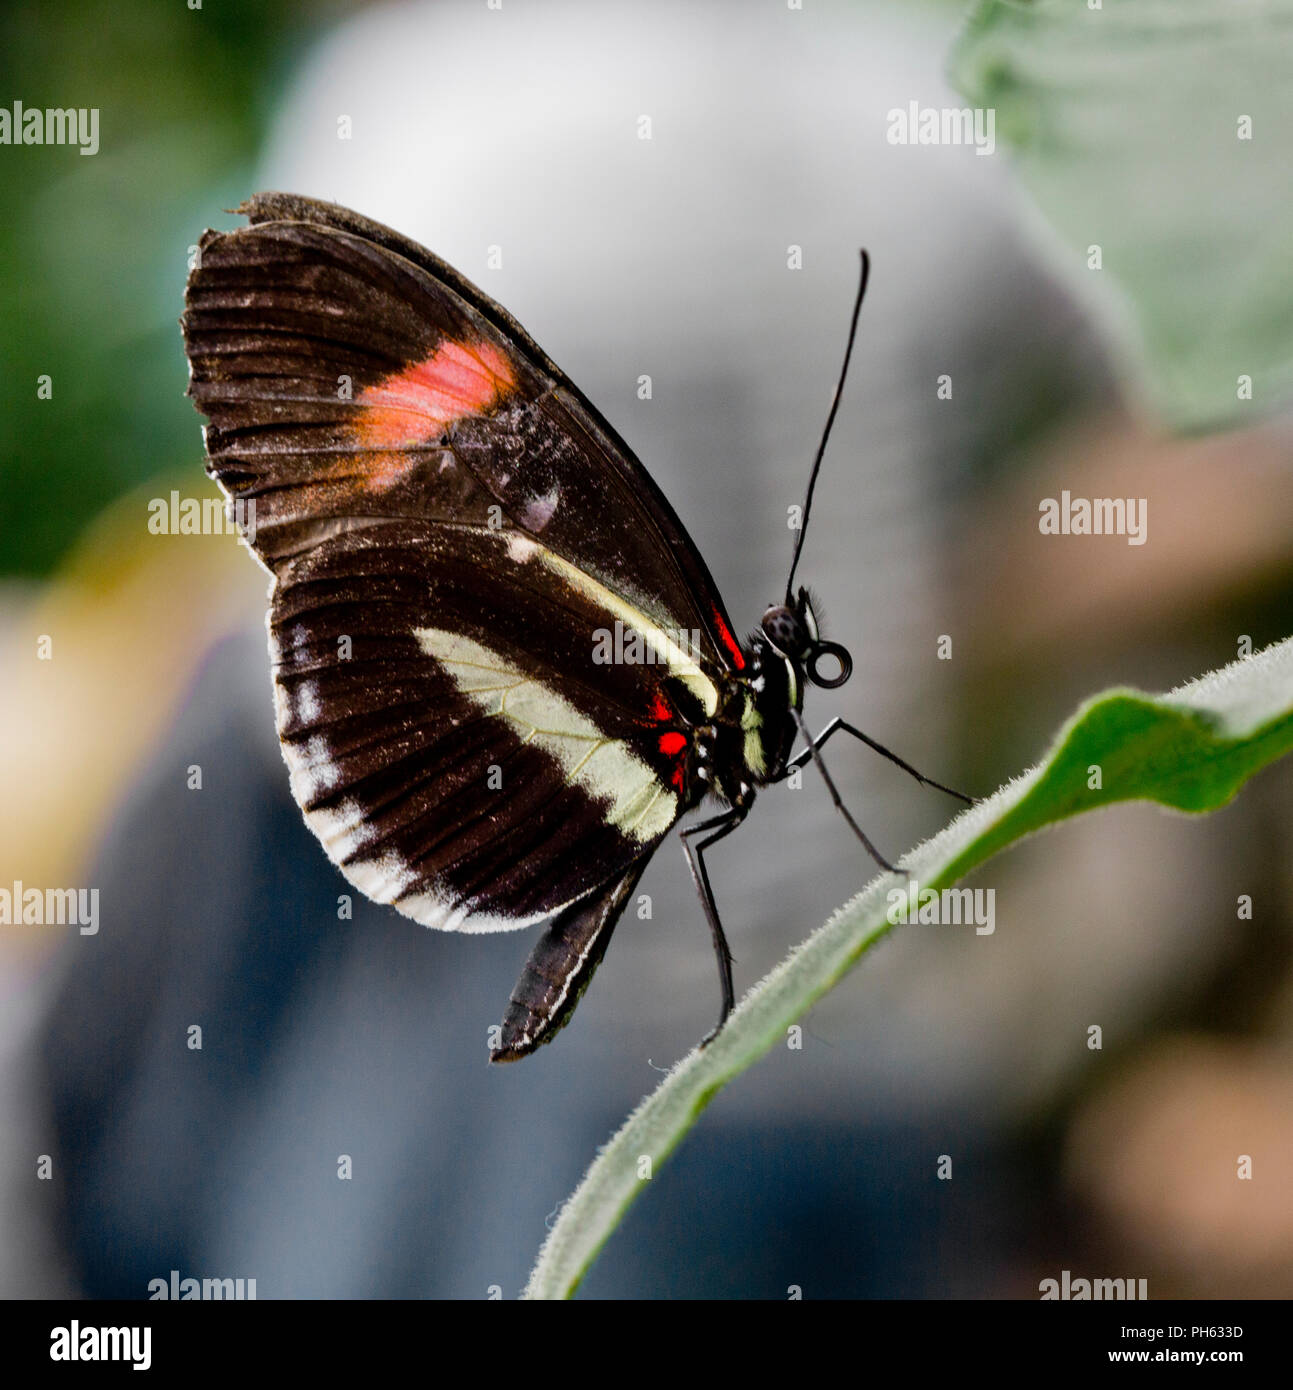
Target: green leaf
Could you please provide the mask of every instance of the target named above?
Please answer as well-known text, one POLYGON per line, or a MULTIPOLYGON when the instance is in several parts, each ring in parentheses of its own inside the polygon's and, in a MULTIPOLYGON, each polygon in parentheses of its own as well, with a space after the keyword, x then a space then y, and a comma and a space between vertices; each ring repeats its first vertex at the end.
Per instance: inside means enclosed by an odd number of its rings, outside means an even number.
POLYGON ((1113 309, 1120 304, 1108 281, 1120 286, 1124 343, 1140 342, 1129 360, 1151 404, 1168 423, 1187 430, 1250 422, 1293 396, 1293 184, 1288 171, 1288 135, 1293 123, 1293 0, 1107 0, 1096 10, 1079 0, 1048 0, 1026 5, 989 0, 976 9, 951 57, 951 81, 972 105, 996 110, 996 136, 1014 148, 1017 173, 1064 242, 1073 280, 1113 309), (1103 269, 1086 268, 1090 246, 1100 246, 1103 269), (1252 380, 1252 401, 1239 399, 1241 375, 1252 380), (1251 139, 1242 138, 1242 117, 1251 118, 1251 139))
MULTIPOLYGON (((924 887, 943 889, 1001 850, 1049 824, 1116 802, 1143 798, 1186 812, 1202 813, 1226 805, 1251 776, 1293 749, 1293 637, 1162 697, 1121 689, 1109 691, 1085 703, 1064 727, 1043 762, 964 813, 939 834, 902 858, 903 867, 924 887)), ((641 1159, 650 1158, 652 1176, 721 1088, 785 1037, 787 1029, 842 978, 872 944, 889 931, 889 893, 905 881, 885 874, 877 879, 795 950, 746 996, 712 1044, 685 1056, 602 1150, 559 1216, 539 1256, 524 1296, 534 1298, 569 1297, 645 1182, 639 1175, 641 1159)))

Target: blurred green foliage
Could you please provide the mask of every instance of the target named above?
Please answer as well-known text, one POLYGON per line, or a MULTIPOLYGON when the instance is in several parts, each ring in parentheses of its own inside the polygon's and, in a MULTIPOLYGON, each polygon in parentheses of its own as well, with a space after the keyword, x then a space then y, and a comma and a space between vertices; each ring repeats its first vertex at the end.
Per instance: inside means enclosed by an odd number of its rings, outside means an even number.
POLYGON ((203 8, 191 10, 185 0, 139 0, 106 8, 89 0, 28 1, 0 8, 0 101, 32 107, 98 107, 100 152, 87 158, 74 146, 0 146, 0 381, 3 427, 0 444, 0 571, 36 577, 49 572, 86 523, 122 491, 159 472, 197 464, 201 452, 199 420, 183 396, 187 377, 178 326, 189 247, 220 210, 245 196, 262 131, 278 97, 278 80, 303 44, 346 4, 267 5, 254 0, 202 0, 203 8), (37 399, 37 378, 52 376, 52 399, 37 399))
POLYGON ((1105 278, 1119 287, 1131 331, 1124 333, 1127 362, 1157 416, 1180 430, 1203 430, 1250 424, 1293 399, 1293 185, 1287 164, 1293 124, 1293 0, 1102 0, 1096 9, 1081 0, 1041 0, 1029 5, 981 0, 952 55, 951 78, 969 103, 996 110, 996 129, 1023 181, 1066 245, 1070 281, 1094 301, 1114 302, 1105 278), (1088 268, 1088 247, 1100 247, 1102 269, 1088 268), (1239 377, 1251 377, 1251 400, 1242 397, 1239 377))

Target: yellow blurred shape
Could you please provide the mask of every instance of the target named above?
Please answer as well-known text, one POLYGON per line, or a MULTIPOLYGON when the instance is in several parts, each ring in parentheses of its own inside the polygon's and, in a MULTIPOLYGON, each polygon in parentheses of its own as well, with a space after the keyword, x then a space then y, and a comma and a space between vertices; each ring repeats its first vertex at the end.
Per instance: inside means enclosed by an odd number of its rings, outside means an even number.
MULTIPOLYGON (((159 744, 203 654, 219 636, 263 613, 267 578, 232 535, 151 534, 148 501, 168 497, 177 480, 169 476, 122 497, 89 528, 57 575, 36 590, 15 586, 0 602, 0 768, 0 887, 86 887, 87 862, 104 825, 145 758, 159 744)), ((0 934, 10 943, 53 947, 66 929, 55 926, 0 926, 0 934)), ((181 491, 207 495, 184 480, 181 491)))

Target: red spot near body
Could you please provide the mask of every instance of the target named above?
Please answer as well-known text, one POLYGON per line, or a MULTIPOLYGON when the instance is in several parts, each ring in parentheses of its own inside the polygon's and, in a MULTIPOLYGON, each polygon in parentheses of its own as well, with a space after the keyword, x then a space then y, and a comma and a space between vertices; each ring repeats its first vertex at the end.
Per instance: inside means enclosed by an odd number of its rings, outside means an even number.
POLYGON ((651 709, 651 715, 656 722, 671 722, 673 718, 673 712, 661 694, 657 692, 654 697, 654 702, 651 709))
POLYGON ((687 740, 684 734, 675 731, 666 733, 660 736, 658 745, 661 752, 668 756, 672 756, 681 752, 686 746, 687 740))
POLYGON ((427 359, 410 365, 360 392, 355 400, 362 409, 352 429, 359 444, 375 452, 369 481, 375 486, 390 486, 410 465, 397 452, 412 447, 436 442, 452 422, 482 413, 517 385, 510 360, 503 350, 487 342, 464 343, 446 340, 427 359))
POLYGON ((674 770, 671 776, 671 784, 681 792, 685 792, 685 772, 683 767, 680 763, 674 770))
POLYGON ((736 670, 742 670, 745 666, 745 660, 738 644, 718 608, 714 607, 713 614, 719 637, 731 656, 736 670))

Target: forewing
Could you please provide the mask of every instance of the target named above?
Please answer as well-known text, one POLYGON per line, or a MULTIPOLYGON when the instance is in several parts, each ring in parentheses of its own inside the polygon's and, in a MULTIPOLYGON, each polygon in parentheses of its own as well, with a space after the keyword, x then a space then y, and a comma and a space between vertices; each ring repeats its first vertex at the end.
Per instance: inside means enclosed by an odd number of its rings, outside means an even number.
POLYGON ((256 498, 257 550, 268 560, 312 542, 319 533, 375 515, 479 522, 492 503, 506 521, 638 607, 659 625, 695 634, 702 656, 717 667, 739 668, 744 663, 711 576, 672 509, 624 442, 506 311, 423 248, 342 208, 286 195, 265 194, 243 205, 252 225, 203 237, 190 281, 184 326, 192 373, 191 393, 210 420, 207 443, 212 472, 234 497, 256 498))

